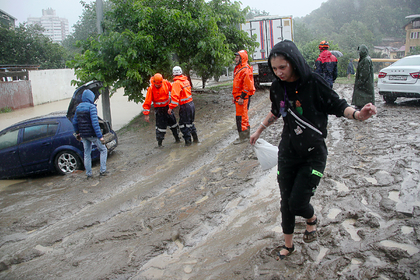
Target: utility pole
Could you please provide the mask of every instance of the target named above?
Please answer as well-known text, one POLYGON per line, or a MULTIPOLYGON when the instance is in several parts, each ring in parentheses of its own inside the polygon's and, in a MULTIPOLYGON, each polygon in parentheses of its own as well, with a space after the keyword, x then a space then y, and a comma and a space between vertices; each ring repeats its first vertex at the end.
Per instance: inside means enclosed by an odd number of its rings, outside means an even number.
MULTIPOLYGON (((109 122, 112 125, 111 113, 110 106, 109 89, 110 88, 106 87, 102 90, 101 97, 102 95, 102 106, 103 116, 104 120, 109 122)), ((102 25, 103 15, 103 1, 101 0, 96 0, 97 28, 99 36, 103 33, 102 25)))

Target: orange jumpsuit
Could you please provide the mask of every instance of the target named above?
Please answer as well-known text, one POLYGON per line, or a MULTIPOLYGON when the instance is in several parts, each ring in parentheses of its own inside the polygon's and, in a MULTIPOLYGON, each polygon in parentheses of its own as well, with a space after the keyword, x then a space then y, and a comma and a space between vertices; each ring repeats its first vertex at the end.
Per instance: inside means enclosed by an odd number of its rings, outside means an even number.
POLYGON ((152 101, 154 105, 154 107, 164 107, 170 104, 170 99, 169 94, 172 89, 172 86, 170 82, 165 79, 162 81, 162 85, 159 89, 154 86, 153 76, 150 80, 151 85, 149 86, 143 106, 144 111, 143 112, 144 115, 148 115, 150 113, 151 105, 152 101))
POLYGON ((197 131, 194 124, 195 114, 195 105, 194 105, 191 93, 191 85, 189 81, 187 76, 183 75, 179 75, 174 77, 174 81, 172 85, 171 99, 171 103, 169 104, 169 108, 172 109, 176 108, 179 104, 179 126, 187 145, 187 143, 191 143, 191 137, 193 137, 194 141, 198 141, 197 135, 197 131))
POLYGON ((172 85, 171 103, 170 103, 168 108, 173 109, 179 105, 182 105, 192 101, 191 88, 191 86, 188 80, 188 77, 183 75, 179 75, 174 77, 174 81, 172 85))
POLYGON ((157 88, 154 84, 153 76, 150 80, 151 85, 148 88, 145 100, 143 104, 143 115, 149 115, 151 107, 152 101, 155 107, 156 125, 156 137, 157 141, 161 141, 164 139, 166 132, 166 128, 169 126, 174 136, 175 140, 179 140, 178 133, 178 126, 175 115, 173 112, 169 116, 168 111, 170 102, 170 98, 169 94, 172 89, 171 83, 165 79, 162 80, 161 87, 157 88))
POLYGON ((233 89, 232 94, 235 101, 236 113, 236 120, 238 132, 246 131, 249 127, 249 122, 248 111, 250 98, 255 92, 254 82, 253 75, 253 68, 248 63, 248 56, 247 51, 243 50, 238 52, 241 58, 241 63, 235 67, 234 72, 233 89), (244 100, 243 105, 239 105, 238 101, 240 97, 244 100))

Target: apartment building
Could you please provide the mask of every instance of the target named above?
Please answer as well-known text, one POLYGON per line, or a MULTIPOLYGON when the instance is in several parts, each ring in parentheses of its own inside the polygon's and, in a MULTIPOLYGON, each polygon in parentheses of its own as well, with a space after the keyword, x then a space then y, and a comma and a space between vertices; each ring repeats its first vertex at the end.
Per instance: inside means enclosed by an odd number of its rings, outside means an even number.
POLYGON ((68 19, 64 18, 61 18, 56 15, 56 11, 51 8, 46 9, 42 9, 42 17, 29 17, 27 20, 28 24, 39 24, 45 29, 43 33, 46 37, 47 36, 52 39, 53 42, 57 43, 61 43, 69 34, 69 26, 68 19))
POLYGON ((407 19, 411 19, 411 21, 403 27, 406 31, 405 55, 407 55, 409 52, 417 47, 420 47, 420 16, 419 14, 417 15, 411 15, 406 17, 407 19))
POLYGON ((16 18, 10 15, 4 11, 0 9, 0 25, 5 28, 14 29, 15 27, 16 18))

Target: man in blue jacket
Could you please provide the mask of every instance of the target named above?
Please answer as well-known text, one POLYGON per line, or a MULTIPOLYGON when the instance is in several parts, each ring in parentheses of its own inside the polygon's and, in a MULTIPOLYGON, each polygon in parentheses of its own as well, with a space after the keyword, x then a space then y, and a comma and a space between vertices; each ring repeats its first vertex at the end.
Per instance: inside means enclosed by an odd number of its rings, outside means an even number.
POLYGON ((106 168, 107 154, 107 148, 102 143, 104 139, 100 129, 97 113, 96 105, 94 104, 95 96, 91 90, 88 89, 83 92, 82 98, 82 102, 77 106, 73 120, 73 124, 76 135, 81 138, 84 148, 84 164, 86 171, 87 178, 88 180, 92 178, 92 166, 91 159, 92 143, 95 144, 100 152, 100 176, 106 176, 107 174, 106 168))

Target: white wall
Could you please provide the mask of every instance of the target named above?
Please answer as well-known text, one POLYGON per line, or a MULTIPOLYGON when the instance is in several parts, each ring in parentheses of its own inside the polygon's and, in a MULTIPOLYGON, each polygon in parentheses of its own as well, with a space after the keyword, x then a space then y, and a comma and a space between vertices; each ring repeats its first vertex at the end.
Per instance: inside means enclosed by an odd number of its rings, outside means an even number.
POLYGON ((55 69, 51 70, 33 70, 29 71, 29 79, 31 82, 32 89, 33 101, 34 106, 45 103, 71 98, 73 94, 77 87, 71 85, 71 80, 76 80, 73 69, 55 69))

